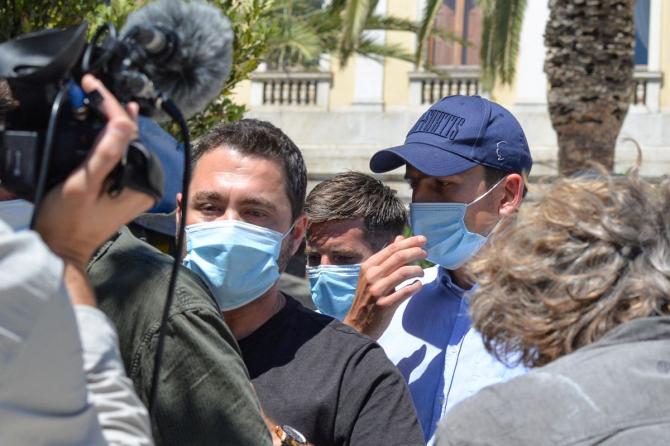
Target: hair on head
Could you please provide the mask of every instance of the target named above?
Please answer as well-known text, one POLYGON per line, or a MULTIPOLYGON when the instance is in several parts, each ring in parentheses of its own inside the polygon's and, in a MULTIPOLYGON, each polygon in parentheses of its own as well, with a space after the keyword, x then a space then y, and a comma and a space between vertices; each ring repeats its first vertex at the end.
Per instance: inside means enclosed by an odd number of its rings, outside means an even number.
POLYGON ((254 119, 241 119, 243 120, 217 125, 195 143, 191 158, 192 171, 194 172, 198 161, 203 155, 217 149, 227 149, 236 151, 246 156, 254 156, 271 160, 277 162, 283 169, 286 192, 292 207, 292 216, 294 220, 302 213, 306 192, 307 176, 305 164, 300 150, 288 136, 278 128, 268 122, 254 119))
POLYGON ((310 193, 306 199, 305 210, 310 224, 327 222, 337 220, 363 219, 367 238, 375 249, 380 249, 386 243, 402 233, 407 223, 407 214, 405 206, 392 189, 379 180, 365 174, 351 171, 339 174, 318 184, 310 193))
POLYGON ((634 319, 670 314, 670 188, 668 182, 655 186, 633 175, 613 176, 601 171, 576 177, 560 179, 548 188, 539 200, 522 206, 520 213, 502 224, 479 255, 469 265, 471 274, 477 278, 478 288, 471 298, 470 308, 474 327, 482 334, 486 347, 501 360, 509 362, 520 361, 531 367, 541 366, 596 341, 616 326, 634 319))

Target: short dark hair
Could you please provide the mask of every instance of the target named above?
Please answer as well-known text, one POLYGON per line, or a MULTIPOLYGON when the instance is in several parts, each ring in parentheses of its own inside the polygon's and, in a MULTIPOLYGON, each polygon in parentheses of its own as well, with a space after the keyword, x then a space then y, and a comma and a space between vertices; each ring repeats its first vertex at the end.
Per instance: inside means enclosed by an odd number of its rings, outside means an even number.
POLYGON ((308 195, 305 205, 305 211, 309 221, 309 225, 316 223, 322 223, 335 220, 348 220, 362 218, 367 239, 375 249, 381 249, 380 243, 383 244, 393 237, 402 234, 407 224, 407 212, 405 206, 392 189, 380 181, 366 174, 354 171, 339 174, 318 184, 308 195))
POLYGON ((256 156, 277 162, 283 168, 286 191, 292 210, 292 216, 294 220, 302 213, 306 193, 307 175, 304 161, 301 152, 292 140, 278 128, 268 122, 254 119, 243 119, 239 121, 217 125, 195 143, 191 157, 191 167, 194 172, 198 160, 204 155, 216 149, 225 148, 239 152, 244 155, 256 156))
POLYGON ((511 173, 506 171, 487 166, 483 166, 484 168, 484 178, 486 187, 490 188, 503 178, 511 173))
MULTIPOLYGON (((483 166, 485 170, 484 173, 484 179, 486 187, 489 188, 493 187, 493 186, 506 176, 515 172, 509 172, 487 166, 483 166)), ((527 193, 526 177, 523 174, 524 182, 523 197, 525 197, 527 193)))

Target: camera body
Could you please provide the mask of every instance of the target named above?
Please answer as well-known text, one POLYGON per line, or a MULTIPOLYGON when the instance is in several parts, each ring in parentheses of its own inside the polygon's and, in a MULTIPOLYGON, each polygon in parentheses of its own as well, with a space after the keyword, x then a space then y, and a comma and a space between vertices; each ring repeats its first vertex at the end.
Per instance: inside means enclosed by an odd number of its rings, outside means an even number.
MULTIPOLYGON (((46 30, 26 35, 0 45, 0 77, 7 80, 17 106, 0 118, 0 184, 22 198, 39 201, 41 194, 65 180, 87 157, 106 121, 97 108, 99 97, 87 97, 78 85, 82 75, 89 72, 98 76, 121 102, 138 101, 143 114, 151 114, 157 107, 157 101, 167 100, 157 92, 142 65, 147 59, 142 48, 131 39, 118 39, 114 28, 106 27, 110 31, 100 46, 103 30, 98 32, 91 44, 86 41, 87 23, 62 30, 46 30)), ((162 196, 163 174, 157 158, 139 142, 135 141, 129 146, 126 156, 110 175, 108 192, 119 193, 123 187, 130 187, 145 193, 157 200, 162 196)))

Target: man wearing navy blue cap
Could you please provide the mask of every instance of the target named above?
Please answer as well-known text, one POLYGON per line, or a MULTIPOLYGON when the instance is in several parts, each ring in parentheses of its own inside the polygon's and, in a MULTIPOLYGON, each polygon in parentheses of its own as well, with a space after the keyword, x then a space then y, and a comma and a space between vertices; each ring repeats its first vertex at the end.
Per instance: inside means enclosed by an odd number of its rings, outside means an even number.
POLYGON ((457 402, 473 394, 483 387, 523 373, 523 369, 508 369, 485 351, 480 335, 472 329, 468 313, 467 293, 474 285, 462 267, 481 247, 500 220, 516 212, 524 195, 524 177, 531 169, 532 161, 525 135, 518 121, 504 107, 477 96, 450 96, 436 103, 421 117, 409 132, 403 145, 377 152, 371 159, 370 169, 377 173, 389 171, 405 165, 405 177, 412 189, 410 216, 414 237, 397 239, 362 265, 355 301, 345 321, 359 330, 376 338, 407 379, 427 442, 432 442, 437 422, 457 402), (423 258, 435 263, 435 267, 423 270, 411 263, 423 258))

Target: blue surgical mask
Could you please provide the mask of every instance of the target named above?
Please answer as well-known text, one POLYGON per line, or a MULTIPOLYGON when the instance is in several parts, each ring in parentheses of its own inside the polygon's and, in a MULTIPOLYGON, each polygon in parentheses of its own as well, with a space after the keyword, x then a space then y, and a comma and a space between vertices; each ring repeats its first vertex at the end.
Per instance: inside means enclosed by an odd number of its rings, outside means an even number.
POLYGON ((16 231, 28 229, 30 225, 30 223, 34 209, 34 205, 32 203, 22 199, 16 199, 14 200, 0 201, 0 219, 2 220, 16 231))
POLYGON ((319 312, 334 317, 339 320, 343 320, 351 306, 354 298, 360 271, 360 264, 352 265, 322 265, 315 267, 307 267, 307 273, 310 284, 312 299, 319 312))
POLYGON ((415 235, 423 235, 428 239, 424 248, 427 252, 427 260, 450 270, 457 269, 474 256, 487 241, 487 236, 471 232, 467 228, 464 220, 467 208, 483 198, 500 183, 502 179, 479 197, 469 203, 410 203, 410 217, 412 230, 415 235))
POLYGON ((283 239, 291 232, 293 225, 286 234, 237 220, 224 220, 190 225, 186 227, 187 241, 187 254, 183 261, 184 265, 197 274, 206 282, 222 311, 232 310, 243 306, 260 297, 276 283, 280 275, 278 263, 283 239))

